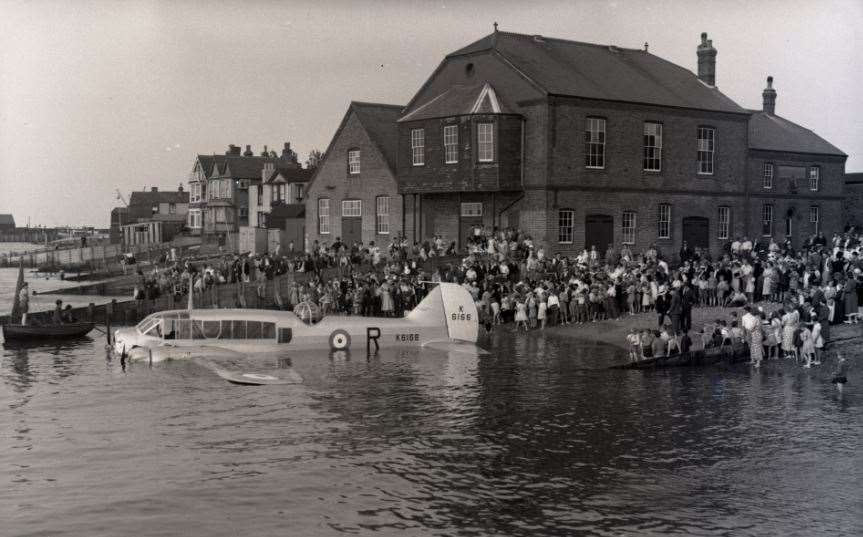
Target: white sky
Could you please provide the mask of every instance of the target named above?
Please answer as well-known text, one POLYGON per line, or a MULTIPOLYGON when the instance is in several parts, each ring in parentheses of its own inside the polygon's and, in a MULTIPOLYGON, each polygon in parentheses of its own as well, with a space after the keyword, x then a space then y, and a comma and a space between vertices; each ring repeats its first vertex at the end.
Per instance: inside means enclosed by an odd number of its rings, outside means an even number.
POLYGON ((863 171, 863 60, 863 0, 701 1, 694 0, 637 1, 502 1, 439 2, 389 1, 174 1, 0 0, 0 212, 13 212, 18 224, 79 225, 107 226, 117 187, 126 195, 147 186, 173 189, 187 178, 197 153, 223 153, 229 143, 279 149, 288 140, 304 160, 311 148, 326 148, 350 100, 405 104, 446 54, 490 33, 495 20, 503 30, 630 47, 650 42, 650 52, 694 71, 700 32, 707 31, 717 50, 717 85, 741 106, 759 109, 766 76, 772 73, 778 93, 777 113, 809 128, 849 154, 846 171, 863 171))

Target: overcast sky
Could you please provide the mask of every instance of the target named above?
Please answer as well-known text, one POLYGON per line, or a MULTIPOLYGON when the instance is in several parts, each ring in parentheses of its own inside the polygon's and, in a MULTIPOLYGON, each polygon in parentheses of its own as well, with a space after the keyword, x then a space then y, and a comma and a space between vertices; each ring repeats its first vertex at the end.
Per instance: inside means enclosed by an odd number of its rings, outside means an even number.
POLYGON ((404 105, 446 54, 488 34, 497 20, 502 30, 629 47, 650 43, 650 52, 694 71, 700 32, 707 31, 717 50, 717 86, 742 106, 759 109, 766 76, 772 73, 778 93, 777 113, 809 128, 849 154, 846 171, 863 171, 863 61, 863 0, 734 1, 473 1, 469 2, 353 1, 94 1, 0 0, 0 212, 13 212, 18 224, 81 225, 107 227, 118 187, 125 195, 152 185, 170 189, 185 181, 198 153, 223 153, 228 144, 279 147, 289 140, 304 160, 311 148, 325 149, 351 99, 404 105))

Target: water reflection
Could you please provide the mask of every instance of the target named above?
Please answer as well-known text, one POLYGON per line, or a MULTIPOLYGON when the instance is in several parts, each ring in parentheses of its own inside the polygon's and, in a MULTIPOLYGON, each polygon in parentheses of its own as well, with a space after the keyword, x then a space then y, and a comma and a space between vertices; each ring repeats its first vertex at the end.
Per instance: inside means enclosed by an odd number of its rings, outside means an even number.
POLYGON ((802 371, 783 363, 769 363, 758 372, 745 366, 637 371, 604 369, 617 349, 547 336, 529 337, 498 331, 487 339, 488 356, 409 349, 364 353, 285 353, 266 364, 295 370, 307 380, 303 385, 248 387, 228 385, 195 363, 125 364, 102 354, 102 342, 1 351, 0 402, 11 411, 1 414, 0 464, 9 471, 0 511, 9 532, 98 534, 110 526, 114 533, 135 533, 144 522, 153 533, 232 536, 241 525, 248 534, 328 534, 335 530, 353 533, 516 535, 771 534, 840 535, 861 522, 854 516, 861 478, 859 370, 852 368, 850 382, 841 401, 823 371, 802 371), (5 512, 6 506, 31 505, 29 510, 5 512))

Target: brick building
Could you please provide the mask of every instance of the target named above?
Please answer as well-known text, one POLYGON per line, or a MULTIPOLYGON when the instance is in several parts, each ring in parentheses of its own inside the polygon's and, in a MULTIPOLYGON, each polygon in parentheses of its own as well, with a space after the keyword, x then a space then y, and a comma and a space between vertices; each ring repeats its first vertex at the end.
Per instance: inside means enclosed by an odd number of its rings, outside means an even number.
POLYGON ((844 223, 850 226, 854 226, 858 229, 863 229, 863 172, 845 174, 845 185, 843 215, 844 223))
POLYGON ((447 56, 406 106, 398 121, 397 176, 399 193, 403 195, 405 232, 412 241, 439 235, 462 244, 475 225, 522 228, 550 251, 574 252, 586 247, 630 243, 637 251, 654 244, 668 255, 678 251, 683 241, 718 252, 734 236, 762 237, 768 234, 782 240, 788 234, 797 242, 807 230, 837 228, 846 155, 813 133, 775 114, 775 89, 764 90, 765 109, 759 112, 744 109, 718 90, 716 83, 716 50, 705 33, 696 48, 698 75, 642 50, 495 31, 490 35, 447 56), (772 164, 775 186, 766 189, 765 171, 772 164))
POLYGON ((762 238, 772 237, 781 240, 789 238, 795 247, 812 234, 822 231, 828 234, 842 230, 845 224, 843 213, 845 182, 845 162, 848 155, 811 131, 776 114, 777 91, 772 87, 773 77, 767 77, 767 86, 763 92, 763 110, 752 110, 749 122, 747 164, 747 198, 748 208, 745 225, 751 236, 762 238))
POLYGON ((338 238, 349 245, 358 240, 368 244, 373 241, 384 246, 389 243, 389 238, 403 231, 402 204, 395 178, 397 137, 396 121, 401 115, 402 106, 356 102, 352 102, 329 145, 308 186, 306 218, 306 249, 310 248, 316 240, 332 244, 338 238))

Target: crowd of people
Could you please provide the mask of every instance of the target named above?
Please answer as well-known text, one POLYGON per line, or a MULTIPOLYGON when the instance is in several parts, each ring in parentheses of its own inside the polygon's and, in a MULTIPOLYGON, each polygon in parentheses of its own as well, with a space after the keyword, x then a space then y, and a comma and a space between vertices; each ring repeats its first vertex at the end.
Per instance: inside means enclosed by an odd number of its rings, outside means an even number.
POLYGON ((321 312, 373 316, 402 316, 423 298, 427 282, 444 281, 462 283, 476 300, 481 323, 488 330, 505 323, 523 331, 562 325, 590 323, 643 313, 655 314, 656 326, 629 336, 631 346, 638 336, 638 357, 654 357, 663 352, 710 346, 736 340, 749 342, 754 362, 765 356, 803 356, 807 365, 817 364, 820 350, 828 343, 831 324, 856 321, 863 298, 861 281, 863 235, 852 228, 827 239, 821 232, 808 238, 796 250, 789 241, 755 242, 744 236, 728 242, 721 255, 713 259, 709 252, 683 244, 675 256, 652 245, 637 253, 630 245, 610 246, 603 253, 592 247, 575 255, 547 254, 544 247, 519 230, 474 229, 462 249, 438 236, 412 244, 403 236, 395 235, 386 247, 374 243, 314 242, 307 253, 289 250, 282 254, 254 256, 227 256, 201 265, 180 261, 162 263, 161 269, 142 277, 139 292, 143 297, 163 293, 185 293, 191 275, 194 292, 211 286, 242 281, 256 284, 262 297, 268 280, 285 273, 301 274, 280 298, 280 306, 290 308, 302 302, 315 304, 321 312), (706 306, 749 308, 740 318, 720 319, 704 327, 692 343, 692 309, 706 306))

